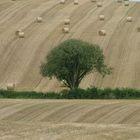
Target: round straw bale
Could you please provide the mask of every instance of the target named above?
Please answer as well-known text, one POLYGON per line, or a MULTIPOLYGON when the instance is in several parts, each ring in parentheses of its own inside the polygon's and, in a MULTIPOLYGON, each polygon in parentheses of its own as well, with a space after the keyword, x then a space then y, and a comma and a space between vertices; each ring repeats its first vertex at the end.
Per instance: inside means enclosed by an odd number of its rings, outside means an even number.
POLYGON ((129 6, 129 1, 125 1, 124 4, 125 6, 129 6))
POLYGON ((10 83, 8 84, 7 85, 7 90, 14 90, 15 88, 15 84, 14 83, 10 83))
POLYGON ((70 19, 68 18, 67 17, 64 21, 65 26, 66 25, 70 24, 70 19))
POLYGON ((60 4, 65 4, 65 0, 60 0, 60 4))
POLYGON ((99 15, 99 19, 101 20, 105 20, 105 16, 103 15, 99 15))
POLYGON ((69 33, 69 28, 68 27, 64 27, 63 30, 64 33, 69 33))
POLYGON ((24 38, 25 36, 24 32, 22 31, 18 33, 19 38, 24 38))
POLYGON ((127 22, 132 22, 133 18, 131 17, 127 17, 126 21, 127 19, 127 22))
POLYGON ((36 20, 39 24, 40 23, 43 21, 43 18, 41 17, 37 17, 36 20))
POLYGON ((79 4, 78 0, 74 0, 74 5, 78 5, 79 4))
POLYGON ((18 35, 20 34, 18 33, 23 31, 20 29, 16 31, 15 34, 18 35))
POLYGON ((104 30, 100 30, 99 33, 100 36, 105 36, 106 35, 106 31, 104 30))
POLYGON ((102 7, 102 2, 98 2, 97 5, 97 7, 102 7))

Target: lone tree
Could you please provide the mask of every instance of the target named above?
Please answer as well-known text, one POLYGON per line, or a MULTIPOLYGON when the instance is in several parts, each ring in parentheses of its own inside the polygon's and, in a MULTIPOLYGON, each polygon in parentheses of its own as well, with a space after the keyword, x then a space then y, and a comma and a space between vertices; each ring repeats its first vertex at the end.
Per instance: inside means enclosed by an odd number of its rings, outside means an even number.
POLYGON ((41 69, 41 73, 43 77, 51 77, 49 78, 55 77, 59 80, 64 82, 65 85, 71 89, 78 88, 79 84, 86 74, 88 74, 91 72, 98 72, 104 76, 111 73, 111 68, 104 64, 104 57, 102 49, 97 45, 93 44, 89 44, 89 43, 74 39, 70 39, 65 41, 59 45, 50 52, 46 58, 46 63, 43 63, 40 68, 41 69))

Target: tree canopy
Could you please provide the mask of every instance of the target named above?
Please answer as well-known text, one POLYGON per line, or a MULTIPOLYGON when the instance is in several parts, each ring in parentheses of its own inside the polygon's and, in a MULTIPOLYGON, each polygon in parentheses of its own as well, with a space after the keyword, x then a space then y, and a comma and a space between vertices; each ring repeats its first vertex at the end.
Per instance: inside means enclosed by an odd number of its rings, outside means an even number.
POLYGON ((104 57, 102 49, 97 45, 96 44, 92 44, 79 40, 74 39, 70 39, 63 42, 56 47, 47 55, 45 63, 42 63, 41 68, 40 66, 42 76, 45 77, 56 77, 58 80, 63 81, 64 81, 64 84, 71 89, 75 88, 79 88, 78 87, 81 81, 85 76, 91 72, 98 72, 102 75, 104 76, 111 73, 111 68, 104 64, 104 57))

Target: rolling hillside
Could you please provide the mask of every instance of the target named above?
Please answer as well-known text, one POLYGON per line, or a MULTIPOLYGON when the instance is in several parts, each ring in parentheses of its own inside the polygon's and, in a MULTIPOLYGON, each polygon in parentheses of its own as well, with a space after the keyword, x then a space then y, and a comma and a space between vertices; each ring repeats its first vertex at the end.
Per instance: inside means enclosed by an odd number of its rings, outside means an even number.
POLYGON ((30 140, 39 140, 37 139, 44 140, 48 139, 51 140, 72 140, 70 139, 79 140, 124 140, 140 140, 140 103, 139 101, 113 100, 95 100, 97 101, 89 100, 57 100, 14 100, 0 99, 0 140, 19 140, 23 139, 30 140))
POLYGON ((124 6, 124 3, 118 3, 113 0, 101 0, 104 6, 100 7, 97 7, 97 3, 89 0, 79 0, 79 5, 74 5, 72 0, 67 0, 65 4, 60 4, 58 0, 14 0, 16 1, 8 0, 0 0, 0 88, 6 88, 7 83, 15 83, 18 90, 34 90, 41 91, 58 90, 61 88, 59 83, 56 79, 51 80, 42 78, 39 72, 39 66, 49 51, 59 43, 67 39, 72 38, 80 39, 86 41, 99 44, 103 48, 107 64, 114 68, 113 74, 102 79, 102 77, 96 73, 87 76, 81 83, 81 87, 85 88, 89 86, 110 87, 128 87, 139 88, 140 86, 140 48, 140 32, 137 32, 137 29, 140 25, 140 3, 131 2, 129 6, 124 6), (69 34, 63 34, 62 29, 64 26, 64 19, 68 17, 71 19, 70 30, 69 34), (23 30, 25 34, 25 38, 19 38, 14 34, 19 28, 23 30), (102 29, 106 30, 107 36, 99 36, 98 31, 102 29), (43 19, 43 23, 37 23, 36 18, 40 15, 43 19), (134 17, 132 22, 125 22, 128 16, 134 17), (105 20, 100 22, 99 18, 101 14, 105 15, 105 20))

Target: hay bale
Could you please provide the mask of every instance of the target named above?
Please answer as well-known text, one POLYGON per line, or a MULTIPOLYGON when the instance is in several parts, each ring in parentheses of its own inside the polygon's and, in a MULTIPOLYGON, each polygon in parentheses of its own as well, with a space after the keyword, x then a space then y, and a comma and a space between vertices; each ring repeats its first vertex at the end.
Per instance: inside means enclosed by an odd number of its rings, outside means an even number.
POLYGON ((129 6, 129 1, 125 1, 124 4, 125 6, 129 6))
POLYGON ((127 22, 132 22, 133 18, 131 17, 127 17, 126 21, 127 19, 127 22))
POLYGON ((69 33, 69 28, 68 27, 64 27, 63 30, 64 33, 69 33))
POLYGON ((102 7, 102 2, 98 2, 97 5, 97 7, 102 7))
POLYGON ((140 32, 140 27, 139 28, 138 26, 137 31, 140 32))
POLYGON ((65 4, 65 0, 60 0, 60 4, 65 4))
POLYGON ((100 36, 105 36, 106 35, 106 31, 105 30, 101 30, 98 32, 100 36))
POLYGON ((39 24, 40 23, 43 21, 43 18, 41 17, 37 17, 36 20, 39 24))
POLYGON ((18 33, 18 37, 20 38, 24 38, 25 36, 24 32, 22 31, 18 33))
POLYGON ((10 91, 15 89, 15 84, 14 83, 11 83, 7 84, 7 90, 11 90, 10 91))
POLYGON ((74 5, 78 5, 79 4, 78 0, 74 0, 74 5))
POLYGON ((101 20, 105 20, 105 16, 103 15, 99 15, 99 19, 101 20))
POLYGON ((18 37, 20 31, 21 32, 23 31, 21 29, 17 30, 15 33, 18 37))
POLYGON ((66 25, 70 24, 70 19, 68 18, 67 17, 64 21, 65 26, 66 25))
POLYGON ((16 36, 18 36, 20 38, 24 38, 25 36, 24 32, 20 29, 15 32, 16 36))

